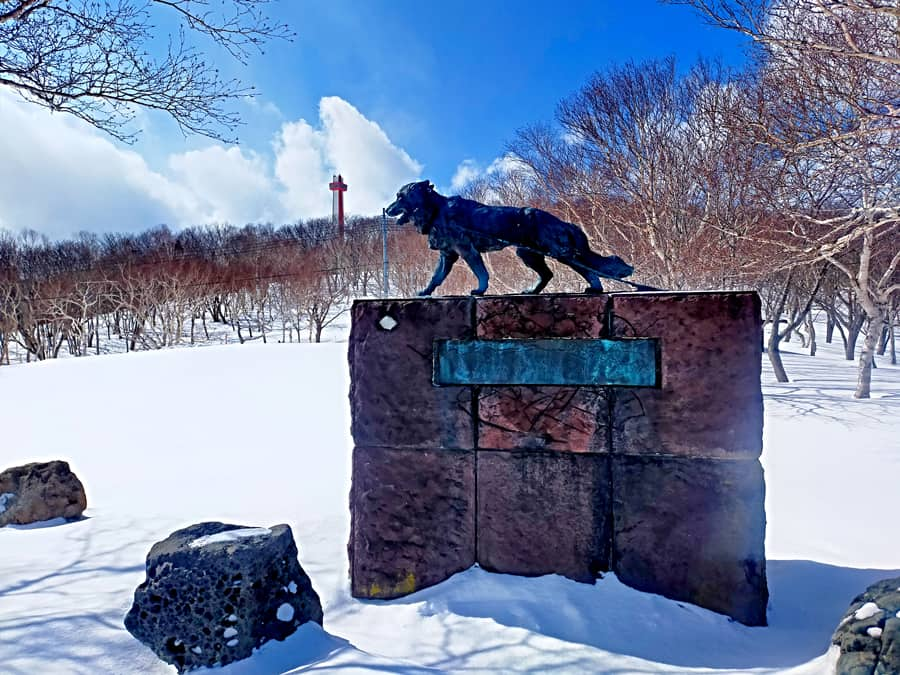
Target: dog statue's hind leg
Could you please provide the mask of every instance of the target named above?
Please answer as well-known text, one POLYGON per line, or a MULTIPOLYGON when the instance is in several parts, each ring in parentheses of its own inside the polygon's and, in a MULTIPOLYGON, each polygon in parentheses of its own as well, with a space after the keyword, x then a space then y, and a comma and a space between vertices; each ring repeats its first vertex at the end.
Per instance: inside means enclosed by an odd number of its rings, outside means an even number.
POLYGON ((472 249, 463 253, 462 256, 478 280, 478 287, 470 292, 471 295, 484 295, 488 287, 489 281, 489 274, 481 256, 478 251, 472 249))
POLYGON ((521 248, 517 248, 516 254, 526 266, 538 273, 540 279, 532 288, 522 291, 526 294, 538 294, 545 288, 553 276, 553 273, 546 263, 544 255, 528 249, 521 248))
POLYGON ((600 278, 596 272, 588 266, 580 261, 566 260, 559 260, 570 267, 586 280, 589 285, 584 292, 588 294, 600 294, 604 292, 600 278))

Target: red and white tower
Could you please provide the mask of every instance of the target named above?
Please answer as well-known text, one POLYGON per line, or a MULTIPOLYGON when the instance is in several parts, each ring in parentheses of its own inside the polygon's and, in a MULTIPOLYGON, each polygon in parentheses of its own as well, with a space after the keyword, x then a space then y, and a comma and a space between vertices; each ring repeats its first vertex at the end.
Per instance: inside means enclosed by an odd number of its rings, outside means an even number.
POLYGON ((337 226, 339 235, 342 240, 344 234, 344 211, 343 194, 349 187, 345 184, 340 173, 336 176, 333 176, 333 181, 329 184, 329 188, 333 193, 333 224, 337 226))

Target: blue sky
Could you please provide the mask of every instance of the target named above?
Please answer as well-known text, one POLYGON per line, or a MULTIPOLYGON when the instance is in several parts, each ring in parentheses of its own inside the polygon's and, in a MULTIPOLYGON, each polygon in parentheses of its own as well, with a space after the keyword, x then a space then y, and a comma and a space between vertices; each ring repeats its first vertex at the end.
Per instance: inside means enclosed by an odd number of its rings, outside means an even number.
POLYGON ((136 122, 143 130, 136 145, 126 147, 69 116, 51 114, 0 88, 0 128, 18 130, 0 137, 0 226, 15 230, 32 228, 56 238, 82 231, 135 231, 163 223, 174 228, 211 223, 288 222, 329 214, 331 199, 326 187, 332 173, 342 171, 348 184, 347 211, 376 215, 403 183, 424 177, 449 190, 461 165, 476 174, 502 155, 519 127, 552 119, 557 103, 583 85, 593 73, 618 63, 675 56, 685 70, 700 56, 738 67, 745 58, 743 43, 735 34, 708 26, 691 9, 648 0, 543 2, 456 1, 442 4, 404 0, 374 2, 282 0, 271 5, 274 17, 290 25, 298 34, 294 42, 274 42, 243 66, 200 42, 223 73, 255 86, 259 96, 236 104, 246 123, 238 132, 242 144, 228 147, 200 136, 184 138, 172 121, 160 114, 139 112, 136 122))
MULTIPOLYGON (((424 165, 427 177, 446 186, 460 160, 470 158, 484 164, 503 152, 504 144, 524 125, 552 118, 557 102, 577 90, 595 71, 617 63, 675 56, 683 67, 700 57, 721 59, 726 64, 739 65, 745 56, 738 35, 708 26, 690 9, 649 0, 541 2, 460 1, 441 3, 404 0, 389 2, 311 2, 300 0, 281 3, 276 14, 298 31, 298 39, 290 45, 273 45, 266 56, 254 59, 248 74, 265 100, 272 101, 289 117, 313 117, 320 97, 338 95, 384 128, 390 138, 424 165)), ((243 130, 241 135, 251 140, 253 131, 243 130)))

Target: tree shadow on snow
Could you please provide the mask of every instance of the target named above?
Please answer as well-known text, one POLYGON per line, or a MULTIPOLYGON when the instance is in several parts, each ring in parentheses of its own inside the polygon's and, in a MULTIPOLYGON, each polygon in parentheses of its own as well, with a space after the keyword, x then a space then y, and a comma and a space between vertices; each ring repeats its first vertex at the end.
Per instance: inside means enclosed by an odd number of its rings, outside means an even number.
MULTIPOLYGON (((4 675, 33 675, 52 663, 52 672, 91 675, 98 673, 175 672, 125 630, 123 620, 133 598, 134 589, 145 578, 145 558, 150 546, 178 526, 174 524, 156 523, 120 518, 82 519, 80 527, 50 528, 38 533, 9 533, 10 548, 26 541, 33 556, 19 555, 19 560, 0 568, 0 672, 4 675)), ((306 624, 284 642, 269 641, 250 658, 209 672, 219 675, 271 675, 275 673, 301 673, 350 668, 415 675, 434 671, 370 655, 354 647, 346 640, 331 635, 315 624, 306 624)))
POLYGON ((824 419, 850 427, 859 422, 878 424, 890 423, 896 411, 896 402, 900 395, 900 367, 889 365, 882 357, 878 359, 880 366, 873 374, 871 399, 855 399, 853 395, 856 385, 855 362, 848 362, 826 357, 811 357, 805 354, 783 351, 782 356, 791 381, 787 383, 776 383, 767 368, 764 355, 763 372, 763 388, 766 406, 775 409, 782 408, 793 416, 824 419))
POLYGON ((52 672, 91 675, 100 672, 143 672, 152 667, 156 659, 124 630, 123 619, 133 597, 134 589, 144 576, 146 551, 157 537, 156 527, 130 519, 85 518, 67 523, 65 527, 43 527, 34 532, 9 532, 0 538, 3 546, 24 551, 4 563, 0 581, 0 673, 14 675, 23 675, 46 671, 46 664, 52 664, 52 672))

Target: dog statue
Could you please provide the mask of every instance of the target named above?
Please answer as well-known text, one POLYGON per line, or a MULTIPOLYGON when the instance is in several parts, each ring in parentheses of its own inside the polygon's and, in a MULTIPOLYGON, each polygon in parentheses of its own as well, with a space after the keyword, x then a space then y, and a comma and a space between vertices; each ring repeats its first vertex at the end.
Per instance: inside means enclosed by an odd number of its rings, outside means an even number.
MULTIPOLYGON (((578 226, 561 220, 541 209, 491 206, 457 196, 447 198, 437 193, 431 183, 426 180, 407 184, 401 188, 396 199, 386 210, 387 215, 398 218, 400 226, 411 221, 419 232, 428 236, 430 248, 440 251, 441 257, 430 283, 418 295, 429 296, 446 279, 456 261, 462 256, 478 280, 478 287, 471 291, 471 295, 483 295, 488 288, 489 276, 480 253, 514 246, 521 261, 539 275, 539 282, 524 293, 537 294, 544 289, 554 275, 544 260, 546 255, 570 267, 588 281, 587 293, 603 292, 600 277, 620 280, 632 274, 633 268, 617 256, 602 256, 590 250, 587 237, 578 226)), ((649 288, 625 281, 636 288, 649 288)))

